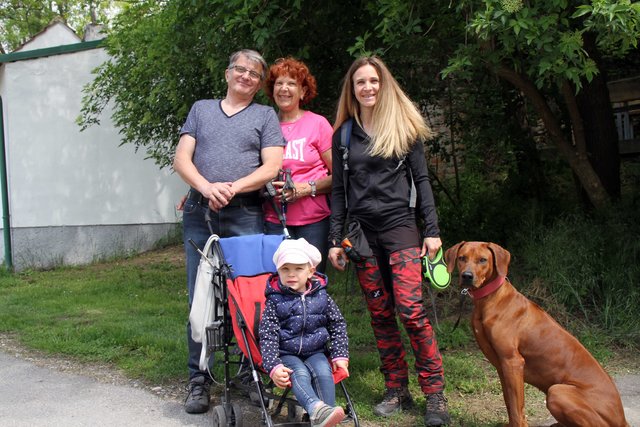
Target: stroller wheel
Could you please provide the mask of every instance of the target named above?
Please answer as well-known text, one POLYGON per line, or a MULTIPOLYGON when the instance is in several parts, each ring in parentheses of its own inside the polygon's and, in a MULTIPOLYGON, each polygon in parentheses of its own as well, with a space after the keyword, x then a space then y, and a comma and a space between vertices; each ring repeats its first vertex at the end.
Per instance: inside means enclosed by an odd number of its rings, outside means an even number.
POLYGON ((235 426, 236 427, 243 427, 243 416, 242 409, 239 404, 233 404, 232 407, 232 421, 231 425, 235 426))
POLYGON ((213 408, 213 426, 216 427, 226 427, 227 425, 227 418, 225 410, 223 406, 222 405, 218 405, 213 408))

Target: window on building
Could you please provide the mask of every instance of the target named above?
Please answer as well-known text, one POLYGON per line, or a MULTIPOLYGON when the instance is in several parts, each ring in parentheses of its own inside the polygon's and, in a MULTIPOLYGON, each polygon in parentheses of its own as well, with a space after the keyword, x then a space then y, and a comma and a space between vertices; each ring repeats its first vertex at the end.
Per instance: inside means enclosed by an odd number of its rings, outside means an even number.
POLYGON ((614 103, 613 108, 618 135, 619 141, 627 141, 636 139, 640 139, 640 99, 628 102, 614 103))

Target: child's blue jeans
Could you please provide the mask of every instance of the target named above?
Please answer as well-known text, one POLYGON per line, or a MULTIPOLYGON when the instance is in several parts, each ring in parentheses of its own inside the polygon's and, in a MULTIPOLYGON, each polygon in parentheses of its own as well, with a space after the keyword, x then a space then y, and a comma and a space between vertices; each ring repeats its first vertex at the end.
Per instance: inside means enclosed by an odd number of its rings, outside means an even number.
POLYGON ((310 415, 317 404, 323 402, 330 406, 335 406, 335 385, 333 379, 332 368, 325 354, 323 353, 316 353, 304 359, 297 356, 287 355, 281 356, 284 365, 293 371, 291 375, 292 390, 298 401, 310 415))

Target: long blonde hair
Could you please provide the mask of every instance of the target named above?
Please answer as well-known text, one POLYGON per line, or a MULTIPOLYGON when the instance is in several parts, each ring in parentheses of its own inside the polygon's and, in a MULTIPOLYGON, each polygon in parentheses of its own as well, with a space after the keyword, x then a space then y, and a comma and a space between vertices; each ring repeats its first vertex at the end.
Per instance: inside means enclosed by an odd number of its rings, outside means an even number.
POLYGON ((358 69, 366 65, 371 65, 376 69, 380 85, 376 102, 373 108, 373 133, 369 150, 369 155, 387 158, 402 157, 408 153, 413 145, 418 140, 426 140, 432 136, 432 132, 417 108, 403 91, 382 60, 378 56, 361 57, 352 63, 344 79, 338 104, 334 126, 335 131, 348 119, 352 117, 362 126, 360 118, 360 106, 355 96, 353 82, 353 76, 358 69))

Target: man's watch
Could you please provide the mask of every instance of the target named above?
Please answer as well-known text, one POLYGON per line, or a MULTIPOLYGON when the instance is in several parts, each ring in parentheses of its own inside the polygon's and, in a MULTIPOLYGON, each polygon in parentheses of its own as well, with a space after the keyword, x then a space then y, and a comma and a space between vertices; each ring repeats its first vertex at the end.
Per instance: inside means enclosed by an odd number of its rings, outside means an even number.
POLYGON ((311 180, 307 183, 310 185, 311 191, 311 197, 316 197, 316 190, 317 192, 316 182, 312 180, 311 180))

